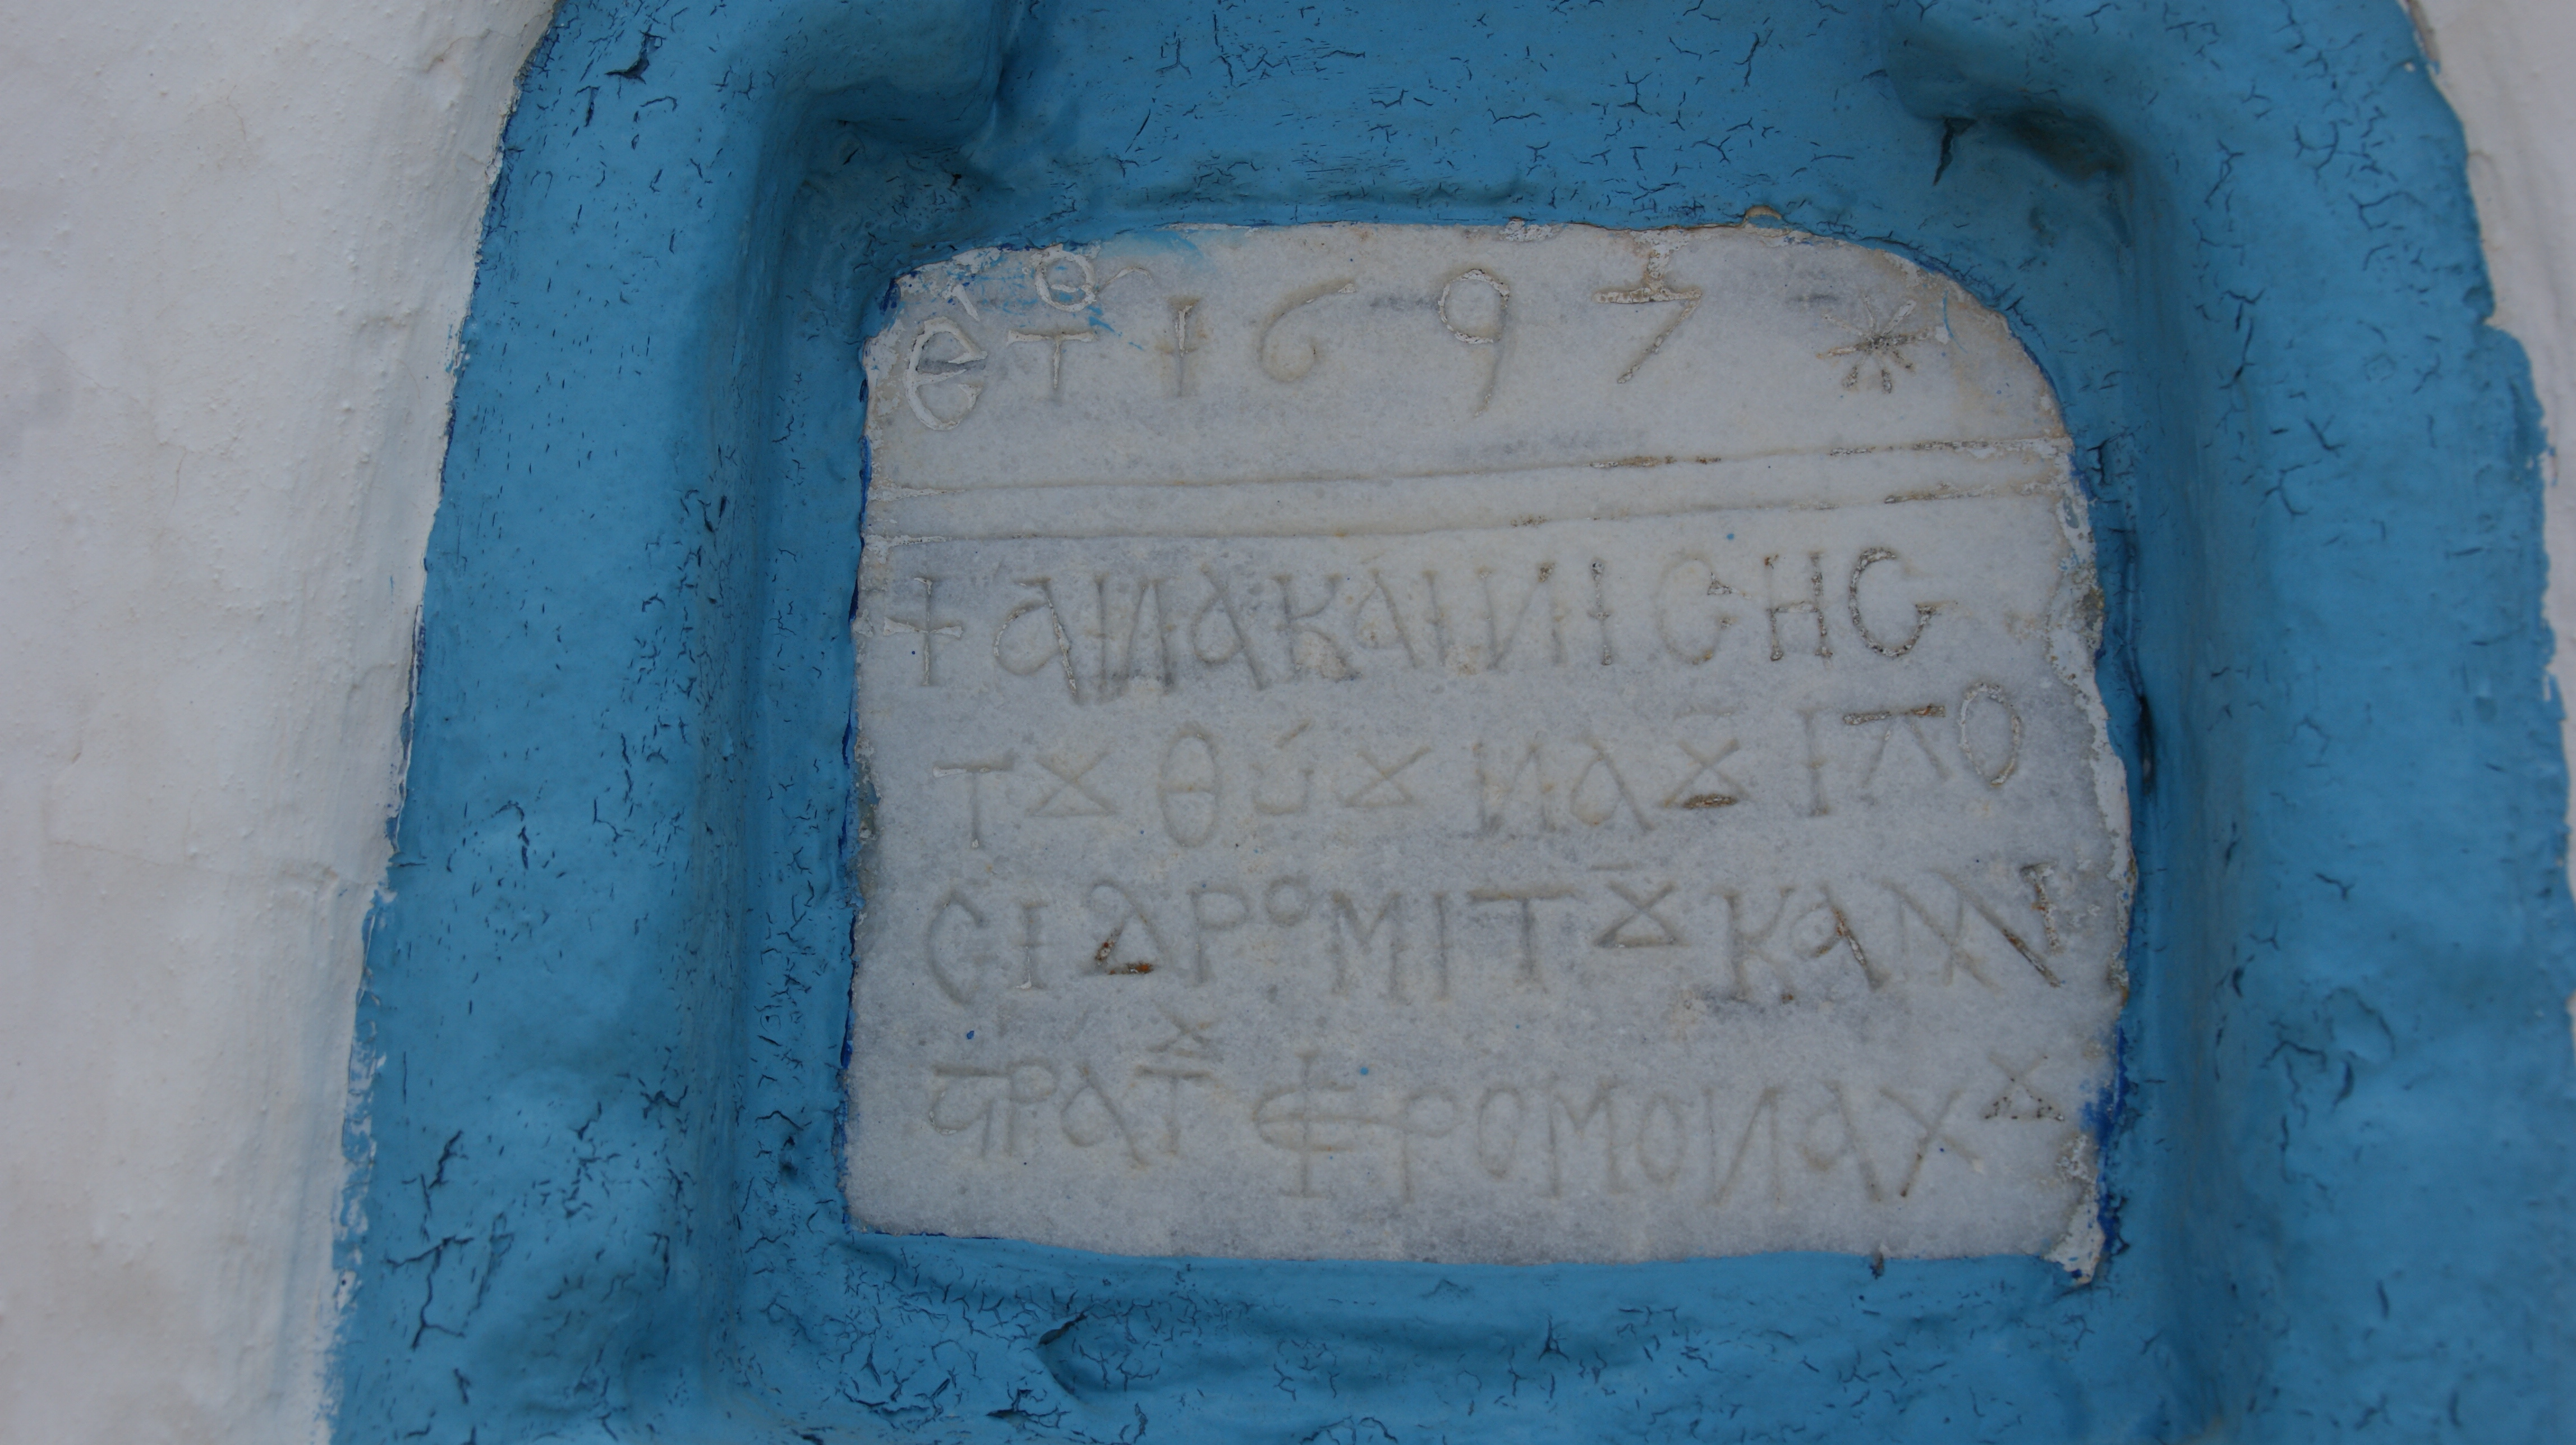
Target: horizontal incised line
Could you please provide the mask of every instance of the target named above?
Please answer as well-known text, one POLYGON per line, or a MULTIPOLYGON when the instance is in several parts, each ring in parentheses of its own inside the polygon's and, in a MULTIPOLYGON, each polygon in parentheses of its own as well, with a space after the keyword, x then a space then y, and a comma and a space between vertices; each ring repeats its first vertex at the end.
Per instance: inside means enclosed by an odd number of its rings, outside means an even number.
POLYGON ((1611 471, 1648 470, 1668 466, 1725 466, 1792 458, 1836 459, 1933 453, 2034 452, 2064 456, 2070 443, 2062 434, 1992 439, 1946 440, 1870 445, 1772 448, 1725 455, 1688 456, 1635 454, 1615 458, 1540 461, 1486 466, 1361 473, 1326 471, 1243 477, 1112 479, 1082 478, 960 486, 910 486, 881 483, 875 494, 888 499, 918 496, 968 496, 1010 492, 1143 487, 1193 490, 1307 483, 1385 482, 1510 475, 1544 471, 1611 471))
POLYGON ((2062 470, 2026 454, 1950 463, 1943 478, 1927 478, 1914 468, 1894 477, 1860 459, 1782 458, 1772 463, 1688 464, 1628 470, 1615 482, 1578 468, 1495 476, 1488 487, 1440 487, 1430 496, 1403 480, 1279 481, 1257 491, 1184 489, 1151 484, 1088 487, 1073 496, 1054 486, 985 489, 976 493, 881 494, 870 501, 866 530, 875 542, 1027 538, 1058 539, 1396 536, 1491 530, 1572 522, 1616 522, 1712 513, 1807 511, 2046 493, 2061 484, 2062 470), (1778 462, 1790 462, 1791 476, 1780 476, 1778 462))

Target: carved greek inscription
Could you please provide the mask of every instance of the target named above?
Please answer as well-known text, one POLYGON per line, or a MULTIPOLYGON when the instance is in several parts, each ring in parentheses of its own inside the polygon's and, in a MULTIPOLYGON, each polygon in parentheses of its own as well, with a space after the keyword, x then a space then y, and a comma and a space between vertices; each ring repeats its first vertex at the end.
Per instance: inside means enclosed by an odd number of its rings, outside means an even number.
MULTIPOLYGON (((903 605, 883 609, 879 632, 918 641, 919 683, 938 686, 960 677, 950 644, 982 635, 992 669, 1088 706, 1377 678, 1593 669, 1642 676, 1716 675, 1767 662, 1786 668, 1823 663, 1835 674, 1874 675, 1849 656, 1913 664, 1951 602, 1923 599, 1928 573, 1885 546, 1793 554, 1689 550, 1624 567, 1605 557, 1501 549, 1469 566, 1407 566, 1402 544, 1363 567, 1261 572, 1202 562, 1190 573, 1111 569, 1078 578, 1056 573, 980 579, 916 575, 902 583, 903 605), (1758 576, 1750 596, 1725 579, 1728 574, 1758 576), (1743 635, 1735 624, 1757 610, 1761 625, 1743 635), (1917 575, 1911 587, 1894 578, 1901 563, 1917 575)), ((1996 734, 1972 739, 1990 779, 2013 753, 2011 692, 1998 682, 1978 705, 1999 705, 1996 734)))
MULTIPOLYGON (((1275 384, 1303 382, 1324 361, 1325 347, 1315 320, 1320 302, 1370 293, 1360 306, 1413 304, 1430 311, 1446 341, 1479 357, 1468 417, 1484 415, 1494 400, 1517 311, 1537 300, 1559 334, 1574 329, 1572 306, 1634 308, 1649 319, 1644 329, 1616 324, 1624 359, 1605 375, 1582 378, 1596 387, 1627 387, 1658 357, 1678 377, 1722 346, 1722 332, 1706 323, 1688 326, 1709 298, 1706 287, 1676 274, 1687 262, 1687 245, 1662 240, 1644 247, 1633 283, 1585 286, 1554 283, 1551 295, 1521 295, 1489 261, 1451 265, 1427 291, 1347 274, 1291 288, 1217 298, 1173 267, 1162 280, 1150 266, 1103 262, 1093 250, 1057 244, 1029 254, 1017 288, 998 269, 950 283, 939 295, 969 322, 992 326, 988 306, 1037 324, 1000 327, 981 340, 950 316, 932 316, 943 342, 928 345, 916 330, 902 375, 907 413, 930 432, 953 432, 974 410, 987 378, 955 379, 980 368, 992 347, 1030 343, 1045 347, 1043 398, 1062 399, 1064 346, 1108 335, 1096 322, 1114 307, 1161 308, 1166 334, 1149 349, 1165 357, 1174 398, 1192 396, 1189 356, 1203 349, 1207 314, 1213 307, 1251 324, 1253 373, 1275 384), (1043 325, 1040 320, 1082 319, 1082 326, 1043 325), (1160 293, 1150 302, 1129 297, 1129 291, 1160 293), (938 403, 924 399, 932 387, 944 392, 938 403)), ((1840 366, 1839 389, 1894 394, 1896 375, 1916 371, 1916 354, 1947 339, 1947 327, 1921 321, 1921 296, 1861 297, 1819 307, 1816 317, 1834 343, 1812 353, 1840 366)), ((1376 337, 1352 327, 1343 345, 1391 351, 1401 346, 1393 334, 1376 337)))
MULTIPOLYGON (((1596 732, 1450 737, 1425 742, 1386 728, 1353 734, 1312 717, 1280 717, 1248 731, 1229 731, 1187 711, 1143 737, 1127 723, 1072 729, 1065 745, 930 758, 924 772, 950 817, 951 836, 971 851, 1017 850, 1010 818, 1044 819, 1058 840, 1087 825, 1105 841, 1131 836, 1135 817, 1151 819, 1154 836, 1179 849, 1239 845, 1320 808, 1380 832, 1418 827, 1505 842, 1558 835, 1649 840, 1676 826, 1692 830, 1688 838, 1731 836, 1744 825, 1825 836, 1849 822, 1892 816, 1932 800, 1957 808, 2011 789, 2021 770, 2020 706, 1998 685, 1979 682, 1960 690, 1964 703, 1914 700, 1835 713, 1736 709, 1596 732)), ((2032 875, 2021 880, 2055 928, 2050 880, 2032 875)))
MULTIPOLYGON (((1405 1002, 1502 996, 1515 988, 1595 987, 1581 972, 1582 951, 1668 955, 1676 981, 1708 988, 1700 1007, 1780 1006, 1839 992, 1971 988, 2001 993, 2063 986, 2042 905, 1944 867, 1902 877, 1785 875, 1754 868, 1730 869, 1714 884, 1647 870, 1495 881, 1459 888, 1381 887, 1361 878, 1215 870, 1185 881, 1101 878, 1079 885, 953 883, 924 915, 921 955, 943 992, 958 1005, 974 1004, 1003 977, 1006 945, 1019 960, 1011 987, 1036 990, 1096 976, 1131 977, 1188 964, 1173 976, 1192 986, 1212 982, 1246 958, 1294 958, 1303 938, 1315 965, 1305 976, 1329 993, 1405 1002), (1078 908, 1091 920, 1088 933, 1051 954, 1042 926, 1047 911, 1078 908), (1016 937, 1004 943, 1004 920, 1012 907, 1021 915, 1016 937), (1016 900, 1005 906, 990 890, 1005 889, 1016 900)), ((2038 862, 2017 872, 2042 877, 2057 866, 2038 862)))
POLYGON ((864 1227, 1141 1254, 1519 1262, 1678 1259, 1771 1250, 2089 1256, 2094 1138, 2110 1079, 2130 876, 2117 765, 2088 674, 2099 601, 2056 408, 2005 323, 1946 281, 1861 248, 1779 232, 1373 227, 1187 228, 1080 244, 981 248, 900 278, 866 319, 865 553, 857 583, 853 783, 845 855, 856 900, 847 1199, 864 1227))
POLYGON ((1710 1210, 1786 1211, 1793 1199, 1840 1193, 1875 1204, 1897 1201, 1983 1171, 1989 1152, 2013 1130, 2063 1131, 2065 1120, 2007 1064, 1970 1065, 1927 1090, 1836 1077, 1674 1087, 1611 1075, 1492 1078, 1471 1083, 1369 1074, 1310 1045, 1296 1050, 1288 1076, 1247 1092, 1229 1087, 1220 1056, 1165 1053, 1115 1061, 1026 1056, 990 1064, 938 1062, 927 1070, 923 1118, 971 1157, 1005 1167, 1067 1153, 1100 1151, 1132 1168, 1181 1165, 1197 1147, 1221 1149, 1237 1134, 1272 1151, 1276 1197, 1325 1203, 1383 1193, 1404 1204, 1434 1191, 1549 1199, 1643 1193, 1710 1210), (1998 1102, 1980 1114, 1967 1101, 1990 1092, 1998 1102))

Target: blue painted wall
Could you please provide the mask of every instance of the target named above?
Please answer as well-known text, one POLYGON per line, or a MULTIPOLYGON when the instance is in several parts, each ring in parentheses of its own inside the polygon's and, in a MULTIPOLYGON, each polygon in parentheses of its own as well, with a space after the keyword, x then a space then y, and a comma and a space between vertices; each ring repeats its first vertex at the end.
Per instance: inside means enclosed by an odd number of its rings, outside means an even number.
POLYGON ((2554 705, 2545 695, 2536 421, 2517 348, 2481 324, 2488 307, 2456 132, 2389 0, 1600 4, 568 4, 531 65, 490 220, 433 545, 408 794, 360 1011, 371 1088, 354 1117, 338 1431, 346 1441, 690 1440, 2543 1440, 2576 1429, 2576 1092, 2564 998, 2576 984, 2554 705), (2132 770, 2141 872, 2122 1098, 2104 1122, 2116 1250, 2090 1287, 2030 1259, 1885 1263, 1830 1256, 1540 1269, 1146 1260, 853 1232, 836 1190, 851 918, 848 623, 865 481, 857 346, 891 275, 966 244, 1074 240, 1171 220, 1730 221, 1760 205, 1809 230, 1906 251, 2002 309, 2060 388, 2103 549, 2111 627, 2101 675, 2132 770))

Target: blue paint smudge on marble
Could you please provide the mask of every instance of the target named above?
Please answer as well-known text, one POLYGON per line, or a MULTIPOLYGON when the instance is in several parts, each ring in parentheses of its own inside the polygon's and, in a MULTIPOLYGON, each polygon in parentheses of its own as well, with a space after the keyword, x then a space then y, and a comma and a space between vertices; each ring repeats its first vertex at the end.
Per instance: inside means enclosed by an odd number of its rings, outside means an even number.
POLYGON ((339 1439, 1129 1440, 2541 1440, 2571 1425, 2576 1116, 2564 998, 2574 986, 2554 697, 2543 688, 2536 418, 2518 348, 2493 330, 2454 126, 2386 0, 1679 5, 1399 5, 571 4, 531 61, 489 220, 432 548, 408 793, 364 992, 337 1413, 339 1439), (969 244, 1080 240, 1167 221, 1726 222, 1759 205, 1808 230, 1905 251, 2004 311, 2060 390, 2101 549, 2109 635, 2101 679, 2130 768, 2141 873, 2119 1107, 2103 1116, 2115 1252, 2088 1288, 2038 1260, 1885 1261, 1806 1255, 1634 1267, 1485 1268, 1151 1260, 853 1232, 838 1199, 852 899, 848 623, 863 487, 856 346, 891 275, 969 244))

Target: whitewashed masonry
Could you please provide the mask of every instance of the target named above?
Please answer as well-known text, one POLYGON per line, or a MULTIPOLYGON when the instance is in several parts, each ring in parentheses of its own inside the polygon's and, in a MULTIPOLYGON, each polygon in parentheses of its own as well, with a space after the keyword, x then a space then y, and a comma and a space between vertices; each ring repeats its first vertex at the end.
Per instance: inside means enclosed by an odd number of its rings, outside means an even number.
POLYGON ((2105 1082, 2129 889, 2125 800, 2091 675, 2099 599, 2054 400, 2000 318, 1900 258, 1783 231, 1319 226, 1155 231, 1085 248, 974 252, 906 276, 867 355, 872 483, 857 629, 865 843, 849 1191, 865 1224, 1134 1253, 1523 1262, 1640 1260, 1798 1248, 1916 1256, 2045 1251, 2083 1272, 2097 1247, 2087 1108, 2105 1082))

